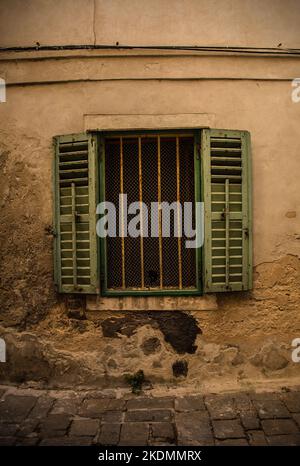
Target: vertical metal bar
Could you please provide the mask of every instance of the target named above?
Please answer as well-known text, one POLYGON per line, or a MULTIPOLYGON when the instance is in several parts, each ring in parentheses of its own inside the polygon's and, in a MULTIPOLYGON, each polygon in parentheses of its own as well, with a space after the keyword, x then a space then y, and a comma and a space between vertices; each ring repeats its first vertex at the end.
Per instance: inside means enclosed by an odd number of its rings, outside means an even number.
POLYGON ((159 219, 159 256, 160 276, 160 289, 164 288, 163 287, 163 264, 162 243, 162 221, 161 200, 161 142, 159 134, 157 137, 157 141, 158 169, 158 205, 159 213, 158 211, 159 219))
POLYGON ((229 285, 229 276, 230 272, 229 255, 229 229, 230 225, 229 224, 230 220, 229 215, 229 179, 226 179, 225 182, 225 248, 226 252, 225 263, 225 279, 226 287, 230 286, 229 285))
POLYGON ((181 241, 181 221, 180 214, 181 210, 179 209, 180 203, 180 164, 179 143, 179 138, 177 135, 176 140, 176 167, 177 189, 177 220, 178 242, 178 261, 179 283, 179 289, 182 289, 182 262, 181 241))
MULTIPOLYGON (((121 204, 121 231, 122 253, 122 287, 124 290, 126 286, 125 267, 125 250, 124 229, 124 210, 123 201, 121 204)), ((120 194, 124 194, 124 186, 123 165, 123 138, 121 135, 120 140, 120 194)))
POLYGON ((142 158, 141 141, 141 137, 139 137, 138 140, 138 152, 139 174, 139 191, 140 213, 140 229, 141 233, 140 240, 140 244, 141 264, 141 287, 144 288, 144 264, 143 231, 143 195, 142 174, 142 158))
MULTIPOLYGON (((195 217, 195 223, 197 224, 196 214, 196 210, 197 202, 201 202, 204 198, 203 187, 202 173, 201 152, 201 142, 202 130, 199 130, 194 133, 194 158, 193 156, 194 164, 194 198, 195 208, 193 214, 195 217)), ((203 289, 202 276, 203 278, 202 269, 202 261, 203 247, 198 247, 195 252, 196 254, 196 286, 198 290, 203 289)))
POLYGON ((78 287, 77 286, 77 260, 76 239, 76 199, 75 184, 73 181, 71 184, 71 198, 72 226, 72 252, 73 274, 73 280, 74 288, 78 287))

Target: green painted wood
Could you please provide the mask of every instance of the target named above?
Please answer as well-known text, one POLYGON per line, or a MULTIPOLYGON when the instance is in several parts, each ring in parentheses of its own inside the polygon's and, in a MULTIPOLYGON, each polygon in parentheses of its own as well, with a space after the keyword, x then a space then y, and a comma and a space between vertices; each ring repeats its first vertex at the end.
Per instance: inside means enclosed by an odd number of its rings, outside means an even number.
POLYGON ((54 137, 53 142, 54 155, 52 165, 52 177, 53 193, 52 191, 53 201, 52 203, 53 207, 53 232, 54 236, 53 247, 53 255, 54 277, 54 283, 57 289, 59 288, 60 278, 60 269, 59 265, 60 261, 60 248, 58 248, 59 236, 59 205, 58 198, 59 200, 58 167, 57 161, 58 141, 54 137))
MULTIPOLYGON (((77 240, 76 235, 77 237, 76 224, 76 203, 75 188, 75 184, 73 181, 71 184, 71 198, 72 206, 71 204, 72 214, 72 224, 71 222, 72 228, 72 263, 73 261, 71 274, 73 277, 73 282, 75 289, 77 286, 77 240)), ((62 240, 61 243, 62 245, 62 240)))
POLYGON ((218 130, 214 129, 203 129, 202 134, 202 170, 203 198, 205 206, 205 235, 203 257, 204 292, 209 292, 249 290, 252 286, 252 238, 251 197, 251 171, 250 136, 247 131, 218 130), (228 165, 228 156, 233 160, 234 166, 228 165), (224 161, 224 151, 227 155, 224 161))
POLYGON ((230 226, 229 222, 230 222, 229 212, 230 208, 229 201, 229 179, 225 179, 225 212, 224 210, 225 217, 225 237, 226 247, 225 268, 225 284, 227 288, 229 285, 230 280, 229 276, 230 276, 229 270, 230 256, 230 234, 229 230, 230 226))
MULTIPOLYGON (((99 185, 99 191, 100 197, 99 202, 105 202, 105 142, 104 137, 101 132, 98 137, 99 151, 99 172, 98 176, 100 181, 99 185)), ((107 287, 107 257, 106 238, 100 238, 100 255, 99 259, 100 267, 100 279, 102 295, 106 293, 107 287)))
MULTIPOLYGON (((195 132, 194 139, 195 140, 194 147, 194 174, 195 196, 195 203, 200 202, 201 200, 201 188, 202 190, 201 183, 201 131, 199 130, 195 132)), ((202 293, 202 247, 196 248, 196 282, 198 291, 202 293)))
POLYGON ((91 256, 90 260, 91 274, 91 287, 98 295, 100 292, 100 287, 98 245, 99 243, 96 231, 96 210, 99 199, 99 193, 98 163, 98 140, 96 135, 89 134, 89 207, 90 239, 90 244, 91 256))
POLYGON ((203 288, 206 292, 211 290, 212 286, 212 262, 211 255, 212 249, 211 226, 211 187, 210 164, 210 130, 206 129, 202 130, 201 145, 201 176, 203 189, 204 215, 204 234, 203 257, 203 288))
POLYGON ((54 141, 55 153, 53 166, 55 238, 54 245, 54 273, 58 291, 64 293, 99 293, 98 243, 96 232, 96 210, 98 189, 97 184, 97 141, 95 135, 83 133, 69 135, 55 136, 54 141), (74 169, 74 165, 79 168, 74 169))
POLYGON ((146 291, 140 290, 112 290, 102 289, 101 294, 103 296, 111 297, 130 296, 201 296, 202 294, 201 290, 196 289, 186 290, 188 289, 176 290, 149 290, 151 291, 145 290, 146 291))
POLYGON ((252 207, 253 209, 252 200, 252 192, 253 188, 252 181, 252 169, 251 146, 251 137, 249 132, 245 132, 245 140, 244 144, 245 150, 245 164, 247 161, 247 180, 248 190, 247 194, 248 206, 247 212, 248 218, 248 223, 246 227, 248 228, 248 289, 252 289, 253 285, 253 214, 252 207))

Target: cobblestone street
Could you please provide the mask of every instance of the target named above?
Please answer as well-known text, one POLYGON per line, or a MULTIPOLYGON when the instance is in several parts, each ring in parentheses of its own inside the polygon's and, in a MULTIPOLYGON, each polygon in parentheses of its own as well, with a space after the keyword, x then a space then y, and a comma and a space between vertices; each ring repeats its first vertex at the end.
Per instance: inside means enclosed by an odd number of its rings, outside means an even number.
POLYGON ((285 391, 273 393, 234 393, 223 395, 208 395, 168 396, 158 397, 125 395, 118 399, 112 389, 101 392, 47 391, 9 387, 0 387, 0 445, 166 445, 300 445, 300 391, 285 391))

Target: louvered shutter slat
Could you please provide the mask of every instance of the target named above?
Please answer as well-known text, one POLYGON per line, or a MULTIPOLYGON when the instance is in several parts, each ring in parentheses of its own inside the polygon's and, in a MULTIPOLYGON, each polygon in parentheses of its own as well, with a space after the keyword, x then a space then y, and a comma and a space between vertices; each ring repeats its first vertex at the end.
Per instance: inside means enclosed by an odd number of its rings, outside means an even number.
POLYGON ((79 134, 77 135, 59 136, 54 139, 55 145, 55 174, 54 178, 55 190, 55 278, 59 292, 74 293, 95 293, 99 292, 96 227, 96 205, 97 201, 96 176, 96 165, 97 161, 96 152, 96 141, 92 135, 79 134))
POLYGON ((250 153, 250 145, 249 132, 243 131, 202 130, 202 177, 204 197, 205 224, 204 255, 203 267, 204 285, 204 291, 208 292, 221 291, 234 291, 250 289, 252 285, 251 242, 251 226, 250 153))

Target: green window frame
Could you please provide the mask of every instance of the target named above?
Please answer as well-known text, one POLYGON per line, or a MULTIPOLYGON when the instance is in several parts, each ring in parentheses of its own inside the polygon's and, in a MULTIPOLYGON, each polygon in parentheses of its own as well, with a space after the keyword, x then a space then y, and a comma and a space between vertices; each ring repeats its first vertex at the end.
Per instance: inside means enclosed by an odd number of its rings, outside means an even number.
MULTIPOLYGON (((194 156, 195 200, 204 202, 204 246, 196 251, 197 275, 197 288, 190 290, 181 289, 171 290, 108 290, 106 284, 106 252, 105 239, 96 237, 96 207, 99 201, 104 200, 105 178, 104 138, 107 133, 101 132, 56 136, 54 142, 53 184, 54 188, 54 279, 59 292, 64 293, 99 294, 107 296, 134 295, 198 295, 211 292, 238 291, 252 289, 252 228, 250 135, 248 131, 205 129, 184 130, 194 135, 194 156)), ((182 134, 182 129, 165 131, 146 131, 133 133, 162 134, 182 134)), ((128 131, 115 133, 110 131, 109 136, 132 133, 128 131)))

